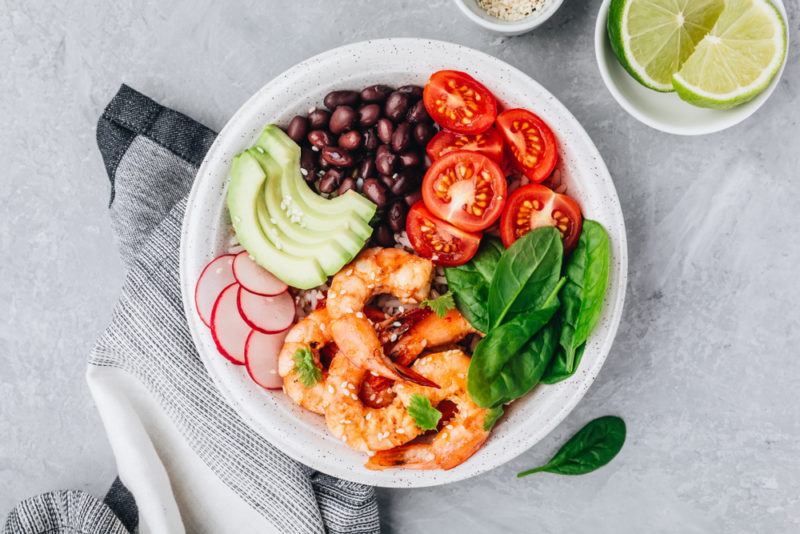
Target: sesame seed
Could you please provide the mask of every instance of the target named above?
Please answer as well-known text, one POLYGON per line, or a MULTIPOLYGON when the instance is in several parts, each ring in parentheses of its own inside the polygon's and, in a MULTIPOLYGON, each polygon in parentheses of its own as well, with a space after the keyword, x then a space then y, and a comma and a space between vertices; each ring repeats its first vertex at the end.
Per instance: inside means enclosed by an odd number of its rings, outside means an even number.
POLYGON ((364 315, 362 312, 358 312, 357 311, 356 316, 358 319, 363 319, 364 315))
POLYGON ((368 412, 365 417, 365 420, 370 420, 372 416, 372 413, 370 412, 368 412))
POLYGON ((405 434, 405 429, 403 428, 398 428, 396 431, 397 434, 405 434))
POLYGON ((390 337, 390 341, 393 342, 395 342, 396 341, 398 337, 396 333, 395 335, 394 332, 390 337))
POLYGON ((402 324, 398 321, 396 321, 392 323, 392 326, 395 327, 400 327, 401 325, 402 324))
POLYGON ((329 393, 333 394, 335 390, 333 386, 331 385, 329 385, 328 388, 329 393))

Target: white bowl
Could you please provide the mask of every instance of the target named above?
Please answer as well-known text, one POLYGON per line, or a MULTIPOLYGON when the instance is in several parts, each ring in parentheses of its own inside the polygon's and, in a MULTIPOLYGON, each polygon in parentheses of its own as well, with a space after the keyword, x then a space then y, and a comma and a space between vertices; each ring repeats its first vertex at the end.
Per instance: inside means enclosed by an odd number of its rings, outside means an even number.
POLYGON ((200 168, 189 197, 182 233, 180 274, 185 311, 197 349, 210 375, 227 400, 257 432, 291 457, 318 470, 353 481, 387 487, 429 486, 466 479, 505 463, 538 442, 571 411, 594 380, 611 347, 621 316, 627 277, 627 252, 624 222, 613 182, 598 151, 579 123, 554 96, 522 72, 484 53, 450 43, 417 39, 387 39, 352 44, 323 53, 301 63, 269 82, 240 108, 219 134, 200 168), (579 200, 586 216, 601 222, 610 234, 612 259, 608 292, 601 320, 590 339, 578 372, 569 380, 556 385, 539 387, 526 397, 514 403, 484 447, 465 463, 449 471, 414 471, 397 469, 378 472, 363 467, 367 455, 353 451, 328 433, 322 418, 298 407, 280 392, 267 392, 251 381, 243 368, 229 363, 217 353, 208 329, 200 321, 194 307, 192 295, 197 278, 205 264, 228 248, 229 223, 224 201, 231 158, 253 142, 266 123, 285 123, 294 115, 321 104, 324 95, 332 89, 358 88, 377 83, 400 85, 409 83, 424 84, 433 71, 450 68, 465 70, 482 82, 506 105, 528 107, 549 123, 560 141, 561 169, 569 192, 579 200))
MULTIPOLYGON (((728 110, 715 110, 693 106, 680 99, 676 93, 661 93, 650 89, 638 83, 620 64, 611 47, 607 34, 607 22, 610 0, 604 0, 597 16, 595 31, 595 57, 604 83, 621 107, 639 121, 655 129, 678 135, 702 135, 720 131, 740 123, 758 110, 771 95, 779 81, 786 63, 785 57, 780 70, 767 88, 753 100, 728 110)), ((788 19, 782 0, 772 0, 784 18, 788 28, 788 19)), ((787 50, 789 45, 787 32, 787 50)))
POLYGON ((531 15, 519 21, 504 21, 490 15, 483 9, 478 4, 476 0, 453 0, 464 15, 478 25, 499 34, 511 36, 523 34, 534 29, 542 24, 552 16, 558 9, 564 0, 549 0, 545 6, 531 15))

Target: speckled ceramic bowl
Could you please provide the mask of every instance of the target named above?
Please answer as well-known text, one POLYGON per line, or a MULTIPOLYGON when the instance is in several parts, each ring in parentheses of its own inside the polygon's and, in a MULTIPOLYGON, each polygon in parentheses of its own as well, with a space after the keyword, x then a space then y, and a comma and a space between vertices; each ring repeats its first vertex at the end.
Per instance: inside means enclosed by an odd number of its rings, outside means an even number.
POLYGON ((220 133, 201 166, 189 198, 183 228, 181 252, 181 281, 185 311, 197 349, 217 387, 252 427, 288 455, 320 471, 356 482, 389 487, 422 487, 463 480, 503 464, 537 443, 574 408, 596 377, 612 345, 622 312, 627 276, 627 253, 624 223, 615 188, 603 160, 585 131, 567 109, 550 93, 524 73, 489 55, 464 47, 443 42, 413 39, 388 39, 353 44, 329 51, 296 65, 267 84, 240 108, 220 133), (294 115, 320 104, 328 91, 384 83, 396 86, 409 83, 424 84, 430 73, 445 68, 465 70, 489 87, 504 104, 532 109, 550 124, 560 141, 562 179, 571 194, 578 199, 586 216, 601 222, 610 233, 612 260, 608 292, 602 319, 589 341, 579 371, 569 380, 553 386, 541 386, 512 405, 484 447, 465 463, 449 471, 369 470, 363 467, 367 455, 356 453, 328 433, 322 418, 297 407, 282 393, 265 391, 251 381, 243 367, 232 365, 217 353, 209 331, 197 317, 192 296, 197 277, 208 261, 226 249, 229 224, 224 199, 232 156, 251 144, 266 123, 285 123, 294 115))

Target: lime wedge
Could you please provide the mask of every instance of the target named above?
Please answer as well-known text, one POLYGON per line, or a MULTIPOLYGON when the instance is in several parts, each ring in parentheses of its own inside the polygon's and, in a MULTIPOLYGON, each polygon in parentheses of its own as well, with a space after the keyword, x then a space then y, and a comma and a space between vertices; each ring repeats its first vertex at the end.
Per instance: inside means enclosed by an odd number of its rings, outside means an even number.
POLYGON ((637 81, 650 88, 664 92, 673 91, 672 76, 692 53, 695 47, 711 29, 725 6, 725 0, 611 0, 608 22, 608 33, 612 48, 623 66, 637 81))
POLYGON ((769 0, 727 0, 725 8, 711 30, 697 46, 692 54, 672 77, 673 86, 683 100, 698 106, 722 109, 727 109, 751 100, 766 88, 779 70, 786 54, 786 29, 783 18, 769 0))

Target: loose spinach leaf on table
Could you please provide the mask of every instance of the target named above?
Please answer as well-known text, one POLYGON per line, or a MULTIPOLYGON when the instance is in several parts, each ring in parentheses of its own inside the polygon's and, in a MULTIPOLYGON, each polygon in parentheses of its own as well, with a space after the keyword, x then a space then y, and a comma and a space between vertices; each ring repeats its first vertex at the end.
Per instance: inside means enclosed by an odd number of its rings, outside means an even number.
POLYGON ((563 252, 562 240, 559 231, 553 227, 544 227, 533 230, 516 241, 502 255, 497 263, 489 290, 488 303, 489 327, 493 328, 521 313, 540 308, 559 282, 561 271, 563 252))
POLYGON ((568 475, 578 475, 591 472, 609 463, 620 451, 624 443, 626 435, 626 427, 624 422, 621 418, 614 416, 604 416, 591 421, 568 440, 547 464, 518 473, 517 477, 522 477, 539 472, 547 472, 568 475))
POLYGON ((488 236, 483 239, 480 248, 472 260, 463 265, 445 269, 445 275, 447 279, 449 288, 453 295, 457 306, 461 312, 474 328, 482 332, 487 332, 489 328, 487 306, 490 283, 498 261, 504 250, 503 246, 499 239, 488 236))
POLYGON ((601 315, 608 279, 610 255, 608 235, 599 223, 588 219, 583 221, 583 229, 576 247, 566 267, 567 282, 561 294, 562 307, 559 313, 562 326, 559 343, 562 347, 543 381, 549 383, 555 383, 572 375, 576 370, 582 354, 582 348, 601 315))
POLYGON ((520 314, 507 322, 493 329, 478 343, 473 354, 468 373, 467 387, 473 401, 480 406, 490 408, 498 407, 524 395, 537 383, 545 371, 556 348, 559 328, 552 320, 559 306, 558 293, 565 280, 562 280, 551 292, 547 299, 539 309, 520 314))

